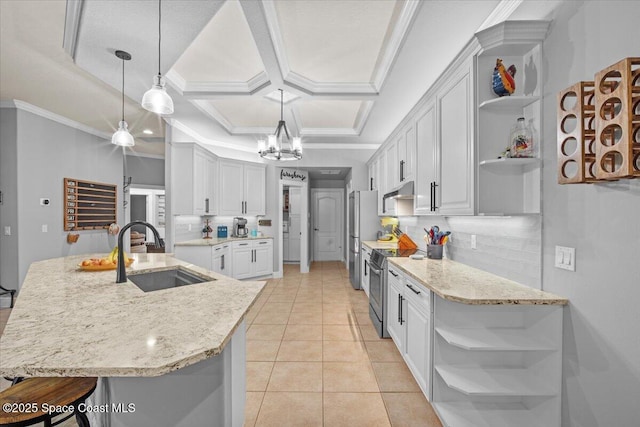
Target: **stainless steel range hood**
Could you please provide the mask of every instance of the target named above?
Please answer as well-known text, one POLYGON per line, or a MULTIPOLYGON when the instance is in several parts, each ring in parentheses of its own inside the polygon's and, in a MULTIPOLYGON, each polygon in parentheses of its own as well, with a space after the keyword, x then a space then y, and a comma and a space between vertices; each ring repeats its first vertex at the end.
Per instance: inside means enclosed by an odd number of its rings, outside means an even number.
POLYGON ((392 198, 393 199, 414 199, 414 181, 409 181, 392 191, 384 195, 383 198, 386 199, 392 198))

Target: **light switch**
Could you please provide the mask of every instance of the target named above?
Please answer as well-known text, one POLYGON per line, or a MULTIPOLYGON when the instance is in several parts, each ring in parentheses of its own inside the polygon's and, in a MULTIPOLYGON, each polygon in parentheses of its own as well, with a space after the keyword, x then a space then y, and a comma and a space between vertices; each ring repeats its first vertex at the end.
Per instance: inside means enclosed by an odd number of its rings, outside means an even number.
POLYGON ((570 271, 575 271, 575 248, 556 246, 555 263, 556 268, 564 269, 570 271))
POLYGON ((11 227, 9 226, 5 226, 4 229, 4 235, 9 236, 11 235, 11 227))
POLYGON ((471 249, 477 249, 477 239, 475 234, 472 234, 471 237, 471 249))
POLYGON ((43 224, 42 227, 42 231, 43 233, 47 233, 48 231, 48 226, 47 224, 43 224))

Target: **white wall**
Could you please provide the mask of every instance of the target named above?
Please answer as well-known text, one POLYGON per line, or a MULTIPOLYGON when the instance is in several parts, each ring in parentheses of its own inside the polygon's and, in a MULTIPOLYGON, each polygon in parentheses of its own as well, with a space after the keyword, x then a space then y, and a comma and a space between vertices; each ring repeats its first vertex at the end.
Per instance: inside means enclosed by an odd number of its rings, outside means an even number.
MULTIPOLYGON (((3 201, 0 205, 0 285, 9 289, 17 289, 19 284, 18 273, 18 243, 17 172, 17 110, 13 108, 0 108, 0 190, 3 194, 3 201), (3 233, 6 226, 11 228, 11 235, 7 236, 3 233)), ((10 303, 7 297, 6 306, 10 303)), ((4 299, 1 306, 5 305, 4 299)))
POLYGON ((544 45, 544 127, 543 212, 543 284, 545 290, 568 297, 571 302, 565 311, 564 332, 563 426, 637 426, 640 419, 640 336, 638 331, 640 317, 640 180, 625 180, 609 184, 558 185, 556 175, 556 93, 580 80, 593 79, 596 72, 626 57, 640 55, 640 1, 577 1, 562 3, 544 45), (576 273, 554 268, 554 245, 576 247, 576 273))
POLYGON ((165 186, 165 170, 164 159, 160 159, 138 156, 130 154, 125 156, 126 164, 126 174, 132 178, 132 184, 146 185, 161 186, 165 186))

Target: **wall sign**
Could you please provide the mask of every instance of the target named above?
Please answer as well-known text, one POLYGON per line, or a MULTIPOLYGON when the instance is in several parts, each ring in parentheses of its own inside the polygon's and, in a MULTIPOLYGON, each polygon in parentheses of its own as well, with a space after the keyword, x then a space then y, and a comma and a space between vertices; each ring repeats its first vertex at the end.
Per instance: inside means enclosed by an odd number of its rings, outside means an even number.
POLYGON ((116 214, 117 198, 117 185, 80 180, 69 178, 64 178, 64 231, 81 230, 109 229, 110 224, 117 222, 116 214))
POLYGON ((308 178, 308 172, 303 170, 289 169, 284 169, 284 168, 280 170, 280 179, 283 180, 303 182, 307 182, 308 178))

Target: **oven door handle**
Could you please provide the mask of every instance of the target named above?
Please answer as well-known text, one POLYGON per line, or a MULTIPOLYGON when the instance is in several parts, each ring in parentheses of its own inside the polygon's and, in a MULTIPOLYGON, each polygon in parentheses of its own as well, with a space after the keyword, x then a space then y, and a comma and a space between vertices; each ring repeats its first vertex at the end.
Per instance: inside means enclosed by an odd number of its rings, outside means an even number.
POLYGON ((383 270, 379 269, 374 268, 369 262, 369 269, 371 272, 375 272, 377 275, 381 275, 382 271, 383 270))

